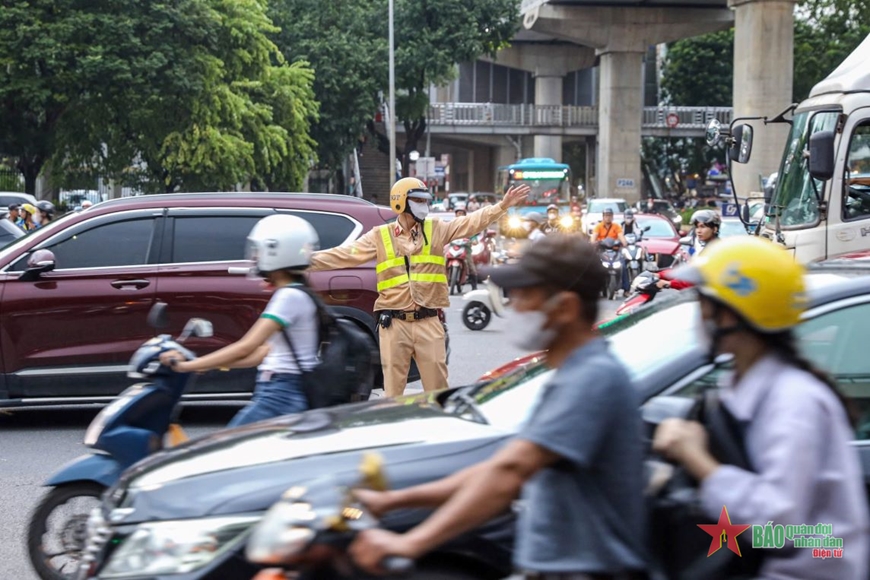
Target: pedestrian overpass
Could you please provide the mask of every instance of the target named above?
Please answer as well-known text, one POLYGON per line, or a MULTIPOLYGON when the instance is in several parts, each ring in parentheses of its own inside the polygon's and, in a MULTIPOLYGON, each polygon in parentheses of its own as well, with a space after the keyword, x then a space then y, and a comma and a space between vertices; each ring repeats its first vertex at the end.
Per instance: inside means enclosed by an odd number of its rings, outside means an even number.
MULTIPOLYGON (((587 106, 538 105, 514 105, 479 103, 434 103, 430 106, 428 116, 429 130, 435 135, 560 135, 564 137, 577 136, 596 136, 599 129, 599 112, 597 107, 587 106)), ((703 137, 706 125, 714 118, 724 124, 731 123, 732 107, 644 107, 642 114, 642 135, 647 136, 683 138, 692 137, 703 137)))

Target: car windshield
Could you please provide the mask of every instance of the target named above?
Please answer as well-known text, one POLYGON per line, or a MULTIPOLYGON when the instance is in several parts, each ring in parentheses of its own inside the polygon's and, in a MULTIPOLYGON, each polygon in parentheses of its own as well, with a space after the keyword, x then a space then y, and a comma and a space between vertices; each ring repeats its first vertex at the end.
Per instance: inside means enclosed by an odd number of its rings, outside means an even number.
POLYGON ((673 238, 677 235, 674 230, 668 222, 661 219, 637 217, 636 219, 641 229, 645 228, 649 226, 649 230, 643 232, 643 238, 673 238))
POLYGON ((839 111, 807 111, 794 115, 792 126, 785 148, 772 200, 768 222, 775 225, 777 213, 781 227, 797 227, 815 224, 819 218, 819 209, 814 187, 821 193, 823 186, 823 182, 811 179, 804 153, 808 148, 810 136, 816 132, 835 129, 839 111))
MULTIPOLYGON (((690 290, 665 296, 629 316, 620 317, 598 327, 609 343, 611 350, 626 367, 636 385, 644 385, 652 375, 683 356, 697 346, 695 319, 700 316, 695 293, 690 290), (662 334, 662 329, 667 329, 668 340, 650 340, 662 334)), ((472 388, 473 398, 488 423, 497 428, 512 432, 517 431, 531 415, 542 393, 543 387, 554 372, 539 362, 520 369, 484 385, 472 388)), ((463 405, 456 408, 463 416, 467 416, 467 407, 463 405)))
POLYGON ((622 201, 604 200, 590 200, 587 211, 590 213, 602 213, 607 208, 611 209, 615 213, 623 213, 628 206, 626 202, 622 201))
POLYGON ((747 235, 747 230, 741 221, 737 220, 723 220, 720 227, 719 234, 720 238, 724 238, 742 235, 747 235))

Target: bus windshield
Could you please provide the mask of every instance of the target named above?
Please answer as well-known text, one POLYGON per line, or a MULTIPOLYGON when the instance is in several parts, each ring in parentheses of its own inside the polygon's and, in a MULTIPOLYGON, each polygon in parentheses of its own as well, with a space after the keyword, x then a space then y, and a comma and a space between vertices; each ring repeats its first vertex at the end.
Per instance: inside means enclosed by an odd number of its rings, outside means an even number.
POLYGON ((511 186, 522 183, 530 186, 531 190, 527 199, 527 205, 544 206, 551 204, 564 205, 570 202, 571 172, 569 166, 550 159, 524 159, 514 164, 500 168, 498 182, 504 193, 511 186))

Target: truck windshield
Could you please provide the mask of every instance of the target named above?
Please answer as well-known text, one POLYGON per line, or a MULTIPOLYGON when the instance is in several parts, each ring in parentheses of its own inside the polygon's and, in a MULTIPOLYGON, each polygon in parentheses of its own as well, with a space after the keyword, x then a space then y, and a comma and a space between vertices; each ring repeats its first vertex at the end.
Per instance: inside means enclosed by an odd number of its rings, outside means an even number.
MULTIPOLYGON (((809 144, 809 137, 815 132, 834 129, 839 111, 807 111, 794 115, 790 134, 787 141, 771 206, 771 214, 780 213, 780 225, 784 227, 797 227, 815 224, 819 218, 818 204, 804 154, 809 144)), ((816 188, 822 194, 823 182, 816 180, 816 188)), ((775 218, 771 216, 767 219, 771 224, 775 218)))

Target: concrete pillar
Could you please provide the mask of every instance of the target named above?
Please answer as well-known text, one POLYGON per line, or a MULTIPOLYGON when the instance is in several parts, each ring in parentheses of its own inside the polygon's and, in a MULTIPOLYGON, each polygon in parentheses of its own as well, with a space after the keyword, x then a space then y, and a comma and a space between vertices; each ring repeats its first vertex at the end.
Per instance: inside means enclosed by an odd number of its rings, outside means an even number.
POLYGON ((641 176, 640 158, 643 99, 642 68, 644 52, 603 52, 600 62, 599 138, 597 164, 597 197, 623 197, 629 202, 640 200, 641 176))
POLYGON ((584 194, 587 199, 593 196, 596 191, 596 177, 597 173, 596 169, 597 141, 596 136, 592 136, 586 138, 585 145, 586 150, 585 163, 585 171, 584 194))
MULTIPOLYGON (((562 106, 563 82, 564 76, 536 75, 535 80, 535 105, 551 105, 562 106)), ((562 161, 562 135, 534 135, 534 157, 553 158, 557 163, 562 161)), ((545 115, 550 114, 547 110, 541 113, 545 115)))
MULTIPOLYGON (((794 13, 795 2, 788 0, 730 0, 729 5, 735 12, 733 102, 735 117, 750 116, 772 116, 786 108, 792 101, 793 77, 794 13)), ((785 124, 764 125, 758 122, 751 122, 755 130, 751 158, 748 164, 733 164, 735 185, 738 195, 743 196, 760 188, 759 175, 768 175, 778 169, 789 127, 785 124)))

